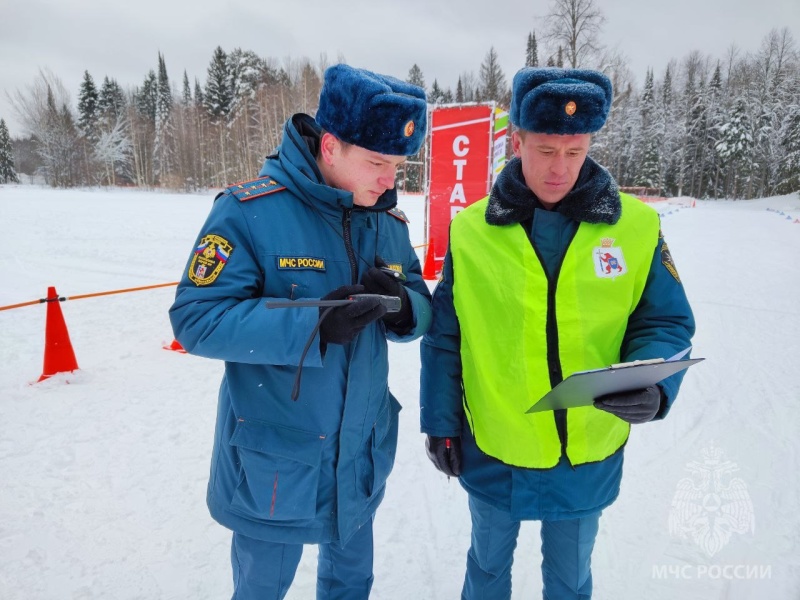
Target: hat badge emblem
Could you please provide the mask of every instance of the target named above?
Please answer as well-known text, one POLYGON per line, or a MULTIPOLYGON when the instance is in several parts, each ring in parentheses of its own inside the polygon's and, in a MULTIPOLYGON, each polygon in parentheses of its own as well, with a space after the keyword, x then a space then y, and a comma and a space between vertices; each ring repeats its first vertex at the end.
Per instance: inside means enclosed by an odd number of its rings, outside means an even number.
POLYGON ((577 110, 577 106, 575 102, 573 101, 569 101, 565 106, 565 110, 566 114, 570 116, 574 115, 577 110))
POLYGON ((410 120, 405 124, 403 132, 405 137, 409 137, 412 136, 415 130, 415 125, 413 120, 410 120))

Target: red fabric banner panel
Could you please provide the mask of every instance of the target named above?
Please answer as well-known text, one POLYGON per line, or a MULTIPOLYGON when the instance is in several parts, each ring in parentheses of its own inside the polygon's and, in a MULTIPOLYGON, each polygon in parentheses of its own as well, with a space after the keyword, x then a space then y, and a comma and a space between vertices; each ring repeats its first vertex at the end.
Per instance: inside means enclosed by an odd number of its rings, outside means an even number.
POLYGON ((431 151, 429 191, 428 240, 434 244, 436 273, 440 271, 448 243, 449 222, 456 213, 489 194, 491 184, 492 156, 492 105, 472 105, 436 108, 431 115, 431 151))

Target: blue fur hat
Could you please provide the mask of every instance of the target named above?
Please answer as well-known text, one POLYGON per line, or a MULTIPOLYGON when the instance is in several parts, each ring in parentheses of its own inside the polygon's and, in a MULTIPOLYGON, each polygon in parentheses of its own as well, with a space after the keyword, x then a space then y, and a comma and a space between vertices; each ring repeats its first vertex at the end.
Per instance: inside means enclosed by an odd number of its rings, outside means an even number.
POLYGON ((610 80, 602 73, 590 70, 528 67, 517 72, 513 80, 510 120, 516 126, 527 131, 550 134, 579 134, 596 132, 604 125, 610 108, 613 94, 610 80))
POLYGON ((421 88, 397 79, 338 63, 325 71, 316 120, 318 124, 341 140, 382 154, 408 156, 416 154, 422 145, 426 134, 427 120, 427 107, 425 91, 421 88))

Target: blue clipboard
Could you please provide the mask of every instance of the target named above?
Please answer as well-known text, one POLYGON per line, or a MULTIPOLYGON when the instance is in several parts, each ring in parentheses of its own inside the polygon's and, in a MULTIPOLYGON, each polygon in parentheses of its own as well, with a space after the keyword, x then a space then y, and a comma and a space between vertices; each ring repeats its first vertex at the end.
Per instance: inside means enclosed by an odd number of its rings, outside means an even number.
POLYGON ((706 359, 704 358, 658 361, 636 361, 595 370, 578 372, 573 374, 564 380, 528 409, 527 413, 532 413, 593 405, 595 398, 609 393, 630 391, 654 385, 670 376, 706 359))

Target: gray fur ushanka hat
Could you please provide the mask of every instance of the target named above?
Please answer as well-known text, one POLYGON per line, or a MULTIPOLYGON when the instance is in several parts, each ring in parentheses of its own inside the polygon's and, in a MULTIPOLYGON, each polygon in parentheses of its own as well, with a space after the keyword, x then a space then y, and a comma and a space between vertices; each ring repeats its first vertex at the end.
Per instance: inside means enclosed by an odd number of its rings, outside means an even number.
POLYGON ((427 109, 426 96, 423 89, 395 78, 348 66, 344 64, 336 64, 325 71, 316 120, 320 126, 341 140, 382 154, 408 156, 416 154, 424 141, 427 125, 427 109))
POLYGON ((533 132, 565 135, 597 132, 604 125, 610 108, 613 95, 611 82, 605 75, 597 71, 576 69, 544 68, 526 67, 517 72, 513 80, 510 119, 513 124, 522 129, 533 132))

